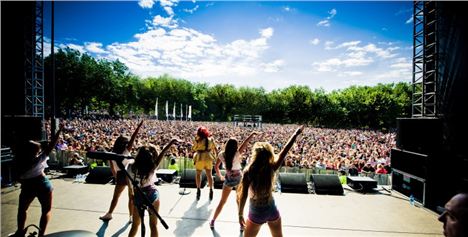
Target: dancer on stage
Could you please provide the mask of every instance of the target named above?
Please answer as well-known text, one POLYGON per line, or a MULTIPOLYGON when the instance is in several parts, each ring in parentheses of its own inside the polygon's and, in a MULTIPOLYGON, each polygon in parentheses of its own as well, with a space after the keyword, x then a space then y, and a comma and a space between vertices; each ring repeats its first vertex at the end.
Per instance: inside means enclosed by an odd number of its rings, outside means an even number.
MULTIPOLYGON (((115 161, 111 161, 110 166, 113 174, 116 180, 113 197, 108 211, 104 216, 98 217, 104 221, 108 221, 112 219, 112 214, 118 202, 120 196, 124 189, 128 186, 128 190, 129 200, 128 204, 129 212, 129 222, 132 222, 133 200, 133 191, 130 183, 127 178, 125 173, 120 169, 115 161)), ((143 123, 141 120, 130 139, 125 136, 119 136, 114 143, 113 147, 112 152, 126 156, 130 156, 130 151, 132 150, 133 144, 135 140, 139 130, 143 123)), ((127 170, 129 165, 135 161, 131 159, 123 159, 122 163, 123 163, 127 170)))
POLYGON ((252 160, 244 172, 243 177, 238 189, 239 209, 239 221, 242 226, 245 222, 243 212, 247 196, 250 198, 249 214, 244 234, 244 237, 256 236, 264 223, 268 223, 272 236, 282 236, 282 230, 280 214, 275 204, 272 193, 274 181, 275 173, 283 163, 286 156, 304 127, 300 126, 295 132, 278 155, 275 155, 273 147, 267 142, 259 142, 255 143, 252 152, 252 160))
MULTIPOLYGON (((135 179, 138 183, 138 185, 154 207, 156 211, 159 211, 160 202, 159 193, 156 187, 155 183, 157 179, 156 174, 156 170, 163 158, 165 154, 174 143, 183 141, 174 138, 167 144, 159 154, 157 148, 153 145, 144 146, 139 149, 133 165, 133 170, 135 179)), ((138 192, 134 191, 135 195, 133 211, 133 222, 129 233, 129 237, 135 236, 141 223, 141 219, 140 216, 144 215, 144 197, 139 196, 138 192)), ((152 237, 158 236, 157 223, 157 217, 153 212, 149 211, 150 215, 150 228, 152 237)))
POLYGON ((27 215, 27 211, 33 200, 37 197, 41 205, 41 213, 38 236, 44 236, 47 225, 51 217, 52 199, 52 193, 53 189, 50 181, 46 176, 44 169, 48 167, 47 162, 49 155, 54 148, 58 140, 60 133, 63 129, 63 125, 60 125, 60 127, 49 143, 45 142, 28 141, 24 147, 18 149, 16 154, 17 158, 21 163, 19 164, 24 172, 20 172, 21 193, 20 191, 17 219, 17 231, 9 236, 20 237, 24 237, 26 233, 24 231, 27 215))
POLYGON ((213 162, 215 158, 215 154, 217 154, 217 150, 216 145, 209 131, 206 127, 201 126, 197 130, 196 136, 193 144, 192 149, 195 153, 193 158, 196 171, 196 179, 197 193, 196 197, 198 201, 200 198, 201 192, 200 188, 201 184, 201 174, 204 169, 208 180, 209 189, 210 187, 209 199, 212 200, 213 198, 213 181, 212 174, 213 162))
MULTIPOLYGON (((214 228, 214 224, 216 219, 220 213, 233 188, 239 184, 242 177, 241 164, 241 154, 244 152, 253 136, 261 133, 256 132, 252 132, 242 143, 238 148, 238 143, 235 138, 231 138, 226 142, 224 150, 219 153, 217 161, 215 165, 215 169, 217 174, 221 179, 224 183, 223 184, 222 195, 218 205, 215 211, 213 218, 210 222, 210 228, 214 228), (226 170, 225 176, 222 176, 219 167, 222 162, 226 170)), ((239 205, 238 201, 237 203, 238 207, 239 205)), ((243 227, 241 224, 241 230, 243 227)))

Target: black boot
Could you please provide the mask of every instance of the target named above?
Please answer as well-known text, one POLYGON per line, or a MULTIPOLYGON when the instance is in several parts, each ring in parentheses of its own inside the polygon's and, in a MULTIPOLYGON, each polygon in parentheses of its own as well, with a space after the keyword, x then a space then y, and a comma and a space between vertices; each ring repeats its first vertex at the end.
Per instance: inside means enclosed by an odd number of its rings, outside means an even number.
POLYGON ((213 198, 213 189, 210 189, 209 196, 210 202, 213 198))
POLYGON ((197 192, 196 196, 197 200, 200 200, 201 191, 200 188, 197 188, 197 192))

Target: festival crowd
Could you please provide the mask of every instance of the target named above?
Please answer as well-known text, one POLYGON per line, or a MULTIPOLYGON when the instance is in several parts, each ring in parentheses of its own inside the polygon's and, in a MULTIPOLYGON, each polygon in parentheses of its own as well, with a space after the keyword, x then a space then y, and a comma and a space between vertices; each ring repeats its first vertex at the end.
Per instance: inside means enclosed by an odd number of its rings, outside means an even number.
MULTIPOLYGON (((290 151, 284 163, 285 167, 314 168, 349 172, 351 173, 365 171, 385 174, 389 171, 390 161, 390 150, 396 146, 395 133, 387 133, 371 130, 345 129, 330 129, 310 127, 306 127, 303 132, 302 138, 296 142, 290 151)), ((176 146, 167 153, 171 156, 186 157, 192 158, 191 146, 196 128, 200 126, 206 126, 211 132, 219 151, 225 143, 231 136, 241 140, 246 138, 253 130, 263 132, 257 141, 270 141, 276 152, 280 151, 288 137, 298 125, 263 124, 261 128, 236 126, 232 123, 210 122, 174 121, 146 120, 135 141, 135 147, 151 144, 161 147, 169 142, 171 138, 177 137, 186 142, 176 146)), ((77 118, 63 121, 65 125, 64 133, 56 146, 57 150, 78 151, 110 151, 113 143, 120 134, 126 134, 130 135, 139 123, 139 119, 101 119, 93 120, 77 118)), ((251 153, 250 148, 242 154, 243 164, 247 164, 251 153)), ((130 151, 133 155, 136 150, 130 151)))

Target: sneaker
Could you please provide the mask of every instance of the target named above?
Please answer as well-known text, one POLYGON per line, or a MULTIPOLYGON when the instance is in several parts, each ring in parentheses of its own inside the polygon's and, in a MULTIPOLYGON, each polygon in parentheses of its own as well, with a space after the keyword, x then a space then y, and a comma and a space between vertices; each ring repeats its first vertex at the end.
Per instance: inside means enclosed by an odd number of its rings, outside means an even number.
POLYGON ((196 199, 199 200, 200 200, 201 190, 198 188, 197 190, 196 199))
POLYGON ((103 216, 99 217, 99 219, 101 219, 103 221, 108 221, 112 219, 112 214, 108 213, 107 213, 103 216))
POLYGON ((209 224, 210 224, 210 228, 213 229, 214 229, 214 226, 215 220, 211 220, 209 224))
POLYGON ((213 199, 213 189, 210 189, 209 197, 210 201, 213 199))

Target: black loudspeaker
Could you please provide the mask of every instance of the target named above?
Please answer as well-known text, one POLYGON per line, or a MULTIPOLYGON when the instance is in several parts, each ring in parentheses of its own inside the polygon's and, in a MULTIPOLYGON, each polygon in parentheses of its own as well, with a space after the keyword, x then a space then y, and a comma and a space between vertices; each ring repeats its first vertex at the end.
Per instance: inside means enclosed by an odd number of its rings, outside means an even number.
MULTIPOLYGON (((222 180, 216 175, 215 177, 214 175, 214 181, 213 185, 215 189, 222 189, 223 187, 224 181, 220 181, 222 180)), ((221 173, 224 177, 225 173, 225 170, 220 170, 221 173)))
POLYGON ((13 151, 17 153, 17 146, 22 147, 22 144, 30 140, 39 141, 45 139, 45 129, 41 117, 25 116, 10 116, 6 115, 2 117, 1 130, 2 146, 8 147, 12 147, 13 151))
POLYGON ((313 174, 311 175, 311 179, 316 194, 322 194, 339 195, 343 195, 344 191, 339 179, 337 175, 327 175, 313 174))
POLYGON ((309 193, 305 175, 304 173, 279 173, 279 179, 281 186, 281 192, 300 193, 309 193))
POLYGON ((391 163, 393 168, 424 179, 428 177, 428 172, 429 156, 427 155, 394 148, 391 151, 391 163))
POLYGON ((397 144, 397 148, 423 154, 431 154, 435 152, 441 148, 443 136, 442 135, 442 120, 435 118, 397 118, 397 134, 396 138, 397 144))
POLYGON ((377 188, 377 181, 369 177, 349 176, 347 178, 347 185, 354 189, 362 192, 371 191, 375 188, 377 188))
MULTIPOLYGON (((195 175, 196 177, 196 170, 194 169, 187 169, 184 171, 183 169, 181 172, 181 177, 179 183, 180 188, 196 188, 195 175)), ((200 188, 202 188, 206 185, 207 181, 206 174, 202 171, 201 181, 201 185, 200 188)))
POLYGON ((158 169, 156 172, 157 177, 160 178, 166 182, 170 183, 174 180, 174 176, 175 176, 177 172, 176 170, 166 169, 158 169))
POLYGON ((113 178, 113 175, 110 167, 105 167, 97 166, 90 171, 86 179, 86 183, 101 184, 106 184, 110 182, 113 178))

